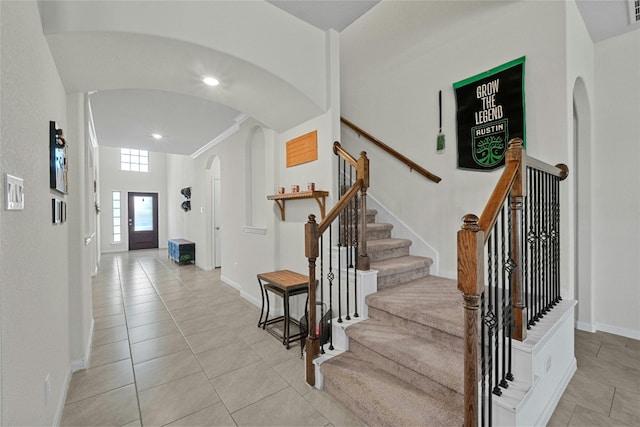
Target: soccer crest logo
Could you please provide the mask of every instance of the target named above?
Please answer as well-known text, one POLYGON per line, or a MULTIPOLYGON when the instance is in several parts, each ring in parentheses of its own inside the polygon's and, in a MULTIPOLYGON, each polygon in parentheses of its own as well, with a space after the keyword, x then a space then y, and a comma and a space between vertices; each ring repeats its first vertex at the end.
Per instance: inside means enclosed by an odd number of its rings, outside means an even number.
POLYGON ((506 119, 487 126, 478 126, 472 128, 472 156, 475 162, 481 167, 490 168, 499 164, 503 161, 506 151, 509 138, 508 133, 508 119, 506 119))

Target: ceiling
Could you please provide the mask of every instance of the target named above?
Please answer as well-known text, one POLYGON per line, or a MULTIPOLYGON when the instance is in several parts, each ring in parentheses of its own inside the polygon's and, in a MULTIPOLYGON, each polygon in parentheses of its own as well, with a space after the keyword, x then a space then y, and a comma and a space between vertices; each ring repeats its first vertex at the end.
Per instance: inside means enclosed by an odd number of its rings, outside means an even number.
MULTIPOLYGON (((162 152, 191 155, 233 126, 244 113, 250 114, 251 105, 238 104, 231 106, 224 102, 224 96, 208 99, 196 91, 207 90, 224 90, 224 88, 209 88, 192 81, 193 94, 176 94, 168 85, 162 90, 143 84, 138 88, 94 92, 90 97, 96 132, 100 145, 119 147, 123 146, 162 152), (150 133, 163 134, 163 139, 154 140, 150 133)), ((322 30, 334 29, 340 32, 377 4, 379 0, 295 0, 266 0, 271 4, 322 30)), ((593 41, 598 42, 625 32, 640 29, 640 24, 629 25, 627 0, 577 0, 577 4, 593 41)), ((89 75, 87 68, 81 68, 76 76, 72 76, 68 80, 81 80, 89 75)), ((146 70, 151 75, 158 74, 165 64, 158 64, 156 68, 146 70)), ((274 92, 286 89, 277 86, 276 82, 261 82, 255 84, 274 84, 274 92)), ((86 42, 92 44, 113 42, 103 38, 86 42)), ((185 75, 193 70, 173 70, 174 76, 181 72, 185 75)), ((64 86, 71 92, 73 88, 66 87, 74 84, 66 81, 64 86)), ((49 37, 50 45, 57 43, 55 37, 49 37)), ((67 51, 72 52, 79 50, 77 46, 67 51)), ((274 110, 273 115, 277 116, 279 112, 274 110)), ((288 127, 289 122, 280 124, 288 127)), ((97 68, 104 64, 95 64, 97 68)))

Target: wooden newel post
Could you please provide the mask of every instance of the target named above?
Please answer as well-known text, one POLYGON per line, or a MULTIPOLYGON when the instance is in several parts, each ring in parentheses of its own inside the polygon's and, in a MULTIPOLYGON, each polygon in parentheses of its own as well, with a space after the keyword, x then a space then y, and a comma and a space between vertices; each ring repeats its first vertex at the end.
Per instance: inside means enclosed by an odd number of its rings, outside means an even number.
POLYGON ((523 142, 519 137, 510 141, 506 157, 506 162, 517 162, 519 166, 511 189, 510 204, 511 228, 510 232, 511 246, 511 256, 516 266, 511 273, 511 292, 513 320, 511 326, 511 337, 518 341, 525 341, 527 334, 527 308, 524 301, 523 278, 523 230, 523 215, 524 199, 526 192, 526 157, 524 153, 523 142))
POLYGON ((359 253, 357 268, 362 271, 366 271, 370 270, 370 260, 367 253, 367 233, 366 229, 367 191, 369 184, 369 160, 366 155, 366 151, 362 151, 358 160, 357 167, 357 178, 363 180, 363 185, 361 189, 360 218, 360 230, 359 253))
POLYGON ((478 386, 480 375, 478 350, 480 341, 479 329, 480 315, 479 317, 480 295, 484 288, 484 275, 482 270, 484 263, 484 233, 478 225, 478 217, 472 214, 467 214, 463 219, 462 229, 458 231, 457 239, 458 263, 458 289, 463 293, 464 307, 464 427, 476 427, 478 423, 478 413, 479 395, 478 386))
POLYGON ((305 255, 308 259, 309 273, 308 291, 309 301, 308 320, 307 324, 308 328, 308 336, 306 346, 306 380, 309 385, 315 386, 315 369, 313 361, 319 353, 319 340, 316 334, 316 302, 316 260, 319 255, 319 227, 315 220, 315 215, 311 214, 308 218, 308 222, 305 226, 305 255))

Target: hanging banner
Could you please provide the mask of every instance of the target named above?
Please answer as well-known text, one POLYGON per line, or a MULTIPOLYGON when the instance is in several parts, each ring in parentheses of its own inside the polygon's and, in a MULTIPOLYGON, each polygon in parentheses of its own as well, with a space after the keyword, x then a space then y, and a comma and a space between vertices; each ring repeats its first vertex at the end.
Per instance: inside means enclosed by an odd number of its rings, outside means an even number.
POLYGON ((504 165, 509 140, 516 137, 522 138, 526 145, 525 132, 524 72, 525 56, 503 65, 456 83, 453 86, 456 95, 457 115, 458 168, 476 170, 491 171, 504 165))

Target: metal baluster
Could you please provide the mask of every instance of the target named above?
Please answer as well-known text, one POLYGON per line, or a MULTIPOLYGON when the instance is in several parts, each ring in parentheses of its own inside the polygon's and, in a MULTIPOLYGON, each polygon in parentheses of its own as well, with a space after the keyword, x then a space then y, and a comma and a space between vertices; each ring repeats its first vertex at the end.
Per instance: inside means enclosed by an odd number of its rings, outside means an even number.
POLYGON ((543 252, 542 250, 543 258, 543 262, 542 269, 544 277, 543 284, 543 300, 544 304, 542 310, 546 315, 549 311, 549 273, 548 269, 550 260, 548 255, 549 247, 549 236, 548 227, 549 223, 548 216, 548 177, 546 173, 542 173, 543 181, 542 198, 543 196, 543 223, 544 229, 543 252))
MULTIPOLYGON (((338 231, 339 235, 338 252, 338 264, 337 268, 338 274, 338 316, 337 323, 342 323, 343 322, 341 314, 342 288, 342 273, 341 269, 342 249, 344 242, 344 214, 342 211, 339 216, 339 222, 338 231)), ((346 160, 343 160, 342 179, 342 184, 340 187, 340 199, 344 193, 346 174, 346 160)))
POLYGON ((524 251, 524 275, 523 273, 525 284, 525 304, 527 308, 527 315, 528 319, 527 324, 527 329, 530 330, 532 325, 533 313, 532 300, 531 296, 532 292, 531 287, 532 283, 531 278, 531 260, 530 239, 532 238, 531 213, 532 200, 531 199, 531 187, 532 183, 531 168, 527 168, 527 187, 524 209, 524 221, 525 239, 526 243, 524 251))
MULTIPOLYGON (((501 327, 498 333, 502 335, 501 356, 502 375, 499 385, 503 388, 508 388, 508 384, 506 380, 506 346, 507 342, 506 337, 506 333, 507 329, 510 329, 510 321, 508 321, 508 313, 506 291, 508 280, 507 274, 510 260, 506 247, 506 240, 511 240, 506 238, 507 234, 505 216, 505 210, 509 208, 506 202, 502 208, 500 215, 502 262, 502 278, 501 307, 500 319, 501 327)), ((506 200, 510 200, 508 196, 506 200)))
POLYGON ((330 335, 329 350, 334 350, 333 341, 333 329, 332 331, 333 313, 334 313, 332 301, 333 289, 333 283, 334 277, 332 259, 333 261, 332 250, 332 234, 333 236, 332 227, 332 222, 329 226, 329 249, 330 253, 329 260, 329 272, 327 277, 329 281, 329 310, 331 314, 329 321, 330 335))
POLYGON ((557 302, 562 301, 562 298, 560 292, 560 207, 559 203, 560 179, 557 177, 554 178, 555 189, 554 193, 555 197, 555 201, 554 204, 556 208, 555 213, 555 225, 556 235, 555 252, 556 250, 554 262, 556 269, 555 280, 556 278, 556 298, 557 302))
POLYGON ((542 316, 541 309, 541 286, 542 276, 540 256, 541 249, 541 233, 540 224, 541 220, 540 217, 541 203, 540 196, 541 192, 540 185, 540 173, 536 169, 535 174, 535 188, 536 202, 535 211, 536 222, 535 226, 536 232, 535 253, 536 262, 535 269, 536 273, 535 284, 536 289, 535 294, 535 308, 536 312, 535 317, 536 322, 539 321, 542 316))
MULTIPOLYGON (((353 243, 355 248, 354 255, 356 260, 356 271, 358 267, 359 241, 359 194, 354 198, 355 208, 354 233, 354 239, 353 243)), ((352 317, 359 318, 358 310, 357 285, 357 281, 358 273, 354 270, 354 316, 352 317)))
MULTIPOLYGON (((508 262, 510 266, 508 273, 508 278, 509 288, 507 294, 507 319, 506 326, 507 340, 505 344, 507 347, 507 362, 505 367, 506 369, 504 376, 505 379, 509 381, 513 381, 514 377, 512 373, 512 333, 511 328, 513 317, 512 281, 512 274, 518 267, 513 259, 513 251, 511 235, 512 225, 512 218, 510 208, 507 212, 507 230, 509 231, 508 246, 509 260, 508 262)), ((511 200, 511 194, 509 194, 507 200, 511 200)), ((509 206, 505 204, 505 210, 509 206)), ((522 247, 521 241, 519 246, 522 247)))
MULTIPOLYGON (((487 404, 486 401, 487 397, 486 388, 486 347, 486 335, 485 321, 486 317, 485 296, 485 292, 481 292, 480 297, 480 309, 481 313, 480 316, 481 320, 480 324, 481 352, 480 362, 481 370, 481 398, 480 402, 481 415, 480 419, 481 423, 481 427, 485 427, 486 408, 487 404)), ((489 275, 491 274, 489 270, 489 275)))
MULTIPOLYGON (((500 302, 499 301, 499 273, 498 271, 500 258, 499 255, 499 245, 498 238, 499 228, 497 224, 494 224, 493 232, 496 237, 496 241, 494 247, 494 260, 493 264, 494 270, 494 283, 490 285, 495 288, 493 289, 494 296, 493 313, 488 314, 493 317, 493 324, 491 333, 492 337, 495 333, 495 339, 492 358, 492 364, 495 357, 496 363, 499 363, 499 355, 500 353, 499 348, 498 329, 500 320, 499 315, 500 302)), ((499 387, 499 370, 497 366, 492 366, 495 376, 495 385, 492 392, 496 395, 500 396, 502 392, 499 387)))
POLYGON ((548 236, 547 241, 546 262, 545 262, 547 274, 547 311, 551 310, 553 306, 553 290, 552 285, 553 281, 552 270, 552 258, 553 242, 552 230, 553 226, 552 217, 551 182, 551 175, 545 172, 546 182, 546 194, 547 204, 546 202, 547 210, 547 222, 548 236))
MULTIPOLYGON (((350 313, 350 300, 349 296, 350 290, 350 272, 353 268, 352 238, 353 228, 353 203, 350 201, 346 208, 347 228, 347 239, 346 243, 347 251, 347 260, 346 293, 346 320, 351 320, 350 313)), ((352 185, 353 181, 352 173, 354 168, 350 165, 349 172, 349 184, 352 185)))
MULTIPOLYGON (((321 333, 319 338, 320 340, 320 354, 325 354, 324 345, 322 339, 323 332, 324 334, 322 320, 324 316, 324 264, 323 260, 324 256, 324 250, 323 239, 324 233, 320 237, 320 304, 320 331, 321 333)), ((307 322, 309 328, 311 327, 310 322, 307 322)), ((313 301, 309 303, 315 304, 317 302, 313 301)), ((312 326, 315 328, 315 325, 312 326)))

